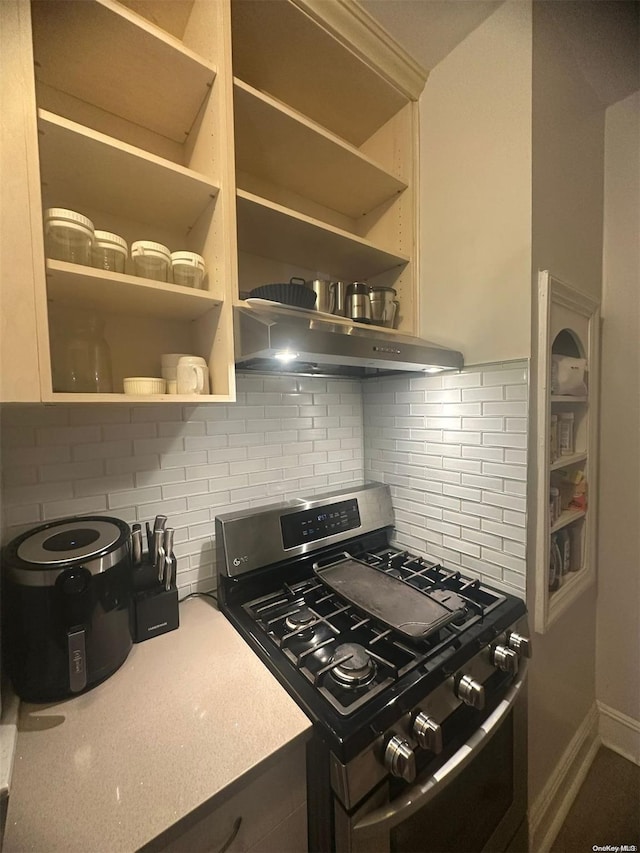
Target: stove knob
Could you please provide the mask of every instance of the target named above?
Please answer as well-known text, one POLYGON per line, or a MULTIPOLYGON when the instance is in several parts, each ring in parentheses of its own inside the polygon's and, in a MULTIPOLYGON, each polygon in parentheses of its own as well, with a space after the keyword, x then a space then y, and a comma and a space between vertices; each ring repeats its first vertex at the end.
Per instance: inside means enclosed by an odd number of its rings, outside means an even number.
POLYGON ((517 653, 519 657, 523 657, 530 658, 532 653, 531 644, 530 639, 515 632, 509 632, 507 636, 507 643, 509 647, 517 653))
POLYGON ((413 732, 420 747, 429 750, 435 754, 439 754, 442 750, 442 730, 440 725, 432 718, 423 712, 419 712, 414 721, 413 728, 413 732))
POLYGON ((498 645, 493 649, 491 657, 493 665, 500 670, 515 675, 518 671, 518 655, 514 650, 503 645, 498 645))
POLYGON ((485 694, 483 685, 477 682, 471 676, 465 675, 461 677, 456 686, 455 692, 457 697, 464 703, 479 710, 483 710, 485 703, 485 694))
POLYGON ((415 756, 408 741, 398 736, 394 735, 387 744, 384 755, 384 763, 388 770, 395 776, 403 779, 407 782, 413 782, 416 776, 415 756))

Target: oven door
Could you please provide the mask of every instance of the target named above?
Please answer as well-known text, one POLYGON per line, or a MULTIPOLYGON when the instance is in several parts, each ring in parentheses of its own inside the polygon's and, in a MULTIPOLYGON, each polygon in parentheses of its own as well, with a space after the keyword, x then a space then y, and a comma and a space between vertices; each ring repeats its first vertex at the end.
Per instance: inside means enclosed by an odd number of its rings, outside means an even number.
POLYGON ((391 800, 388 783, 376 790, 354 814, 348 815, 336 798, 334 808, 337 853, 471 853, 483 851, 527 853, 527 734, 526 665, 518 679, 493 712, 461 748, 434 772, 430 769, 391 800))

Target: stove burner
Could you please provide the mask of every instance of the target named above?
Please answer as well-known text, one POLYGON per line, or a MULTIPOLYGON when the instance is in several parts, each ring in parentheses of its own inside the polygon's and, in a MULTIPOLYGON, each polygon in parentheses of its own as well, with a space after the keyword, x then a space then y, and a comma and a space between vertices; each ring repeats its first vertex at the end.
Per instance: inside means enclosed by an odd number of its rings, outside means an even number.
POLYGON ((332 674, 337 681, 349 687, 354 687, 369 683, 375 677, 376 665, 363 646, 353 643, 345 643, 336 648, 333 657, 336 663, 332 668, 332 674))
POLYGON ((285 625, 289 631, 298 633, 303 636, 313 633, 313 628, 312 624, 316 618, 309 608, 305 607, 301 607, 300 609, 289 614, 285 620, 285 625))

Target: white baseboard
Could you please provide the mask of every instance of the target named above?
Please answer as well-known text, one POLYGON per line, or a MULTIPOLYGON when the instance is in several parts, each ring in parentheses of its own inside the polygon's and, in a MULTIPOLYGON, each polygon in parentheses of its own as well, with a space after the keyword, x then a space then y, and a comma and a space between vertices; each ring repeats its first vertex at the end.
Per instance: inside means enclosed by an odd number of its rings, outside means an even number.
POLYGON ((599 730, 599 713, 595 702, 568 745, 543 789, 529 810, 530 837, 530 849, 536 853, 548 853, 569 811, 594 759, 600 745, 599 730))
POLYGON ((602 702, 597 701, 597 706, 600 714, 599 723, 599 734, 603 745, 636 764, 640 766, 640 721, 618 711, 602 702))

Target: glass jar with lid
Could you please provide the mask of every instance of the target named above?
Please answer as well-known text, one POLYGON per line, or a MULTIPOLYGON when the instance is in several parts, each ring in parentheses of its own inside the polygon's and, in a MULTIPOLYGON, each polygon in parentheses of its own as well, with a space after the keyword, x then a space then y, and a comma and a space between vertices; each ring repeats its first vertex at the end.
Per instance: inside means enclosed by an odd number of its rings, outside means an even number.
POLYGON ((128 247, 126 241, 118 235, 110 232, 100 230, 96 230, 94 236, 94 241, 92 253, 92 263, 94 267, 107 271, 121 273, 125 273, 125 263, 128 256, 128 247))
POLYGON ((171 254, 169 249, 163 245, 152 241, 143 240, 132 243, 131 254, 135 271, 135 275, 154 280, 168 282, 171 263, 171 254))
POLYGON ((91 265, 91 254, 94 235, 94 227, 92 221, 83 215, 72 210, 61 208, 50 208, 44 211, 44 226, 45 246, 47 257, 51 259, 86 265, 91 265))

